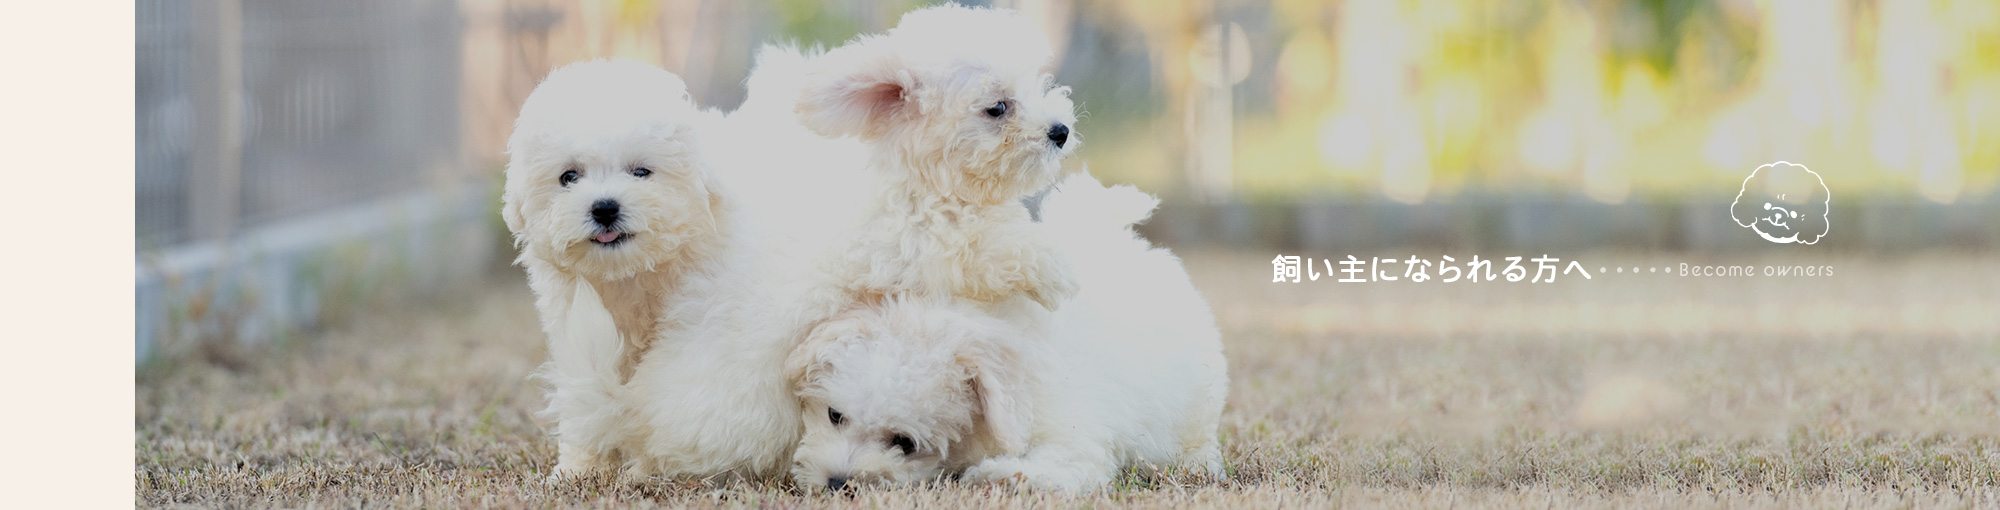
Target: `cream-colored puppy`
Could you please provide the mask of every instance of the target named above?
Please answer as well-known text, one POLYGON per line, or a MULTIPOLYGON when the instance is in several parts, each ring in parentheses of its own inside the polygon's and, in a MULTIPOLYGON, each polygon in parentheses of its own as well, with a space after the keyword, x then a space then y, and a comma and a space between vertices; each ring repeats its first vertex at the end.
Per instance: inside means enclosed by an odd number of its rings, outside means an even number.
POLYGON ((688 274, 706 274, 723 245, 722 195, 710 186, 709 165, 700 151, 697 123, 706 121, 686 99, 683 81, 664 70, 630 60, 601 60, 573 64, 552 72, 526 99, 510 139, 502 215, 521 251, 516 263, 525 266, 551 350, 551 361, 540 373, 551 385, 549 415, 556 420, 562 472, 600 464, 607 451, 591 445, 616 421, 608 415, 616 406, 610 388, 623 383, 657 329, 666 299, 688 274), (593 342, 568 337, 571 304, 577 288, 595 289, 610 305, 604 313, 612 328, 607 360, 565 355, 593 342))
POLYGON ((709 187, 708 164, 702 157, 696 123, 709 121, 687 101, 684 83, 675 75, 652 66, 628 60, 599 60, 573 64, 552 72, 525 100, 510 140, 502 214, 520 252, 516 262, 526 268, 546 333, 557 338, 576 281, 588 281, 606 298, 622 335, 638 343, 619 367, 626 375, 656 328, 661 300, 680 276, 694 270, 720 247, 717 212, 721 196, 709 187))
POLYGON ((820 262, 844 244, 837 234, 852 228, 865 204, 866 152, 858 142, 826 139, 807 131, 790 112, 804 79, 805 56, 785 48, 765 48, 749 80, 749 96, 744 105, 721 122, 706 141, 719 175, 735 206, 722 208, 738 223, 726 227, 728 238, 713 271, 681 281, 684 298, 669 300, 657 336, 625 389, 630 429, 617 444, 628 473, 643 476, 707 476, 721 472, 759 478, 782 477, 801 431, 793 392, 782 365, 809 327, 835 312, 848 300, 830 281, 820 262))
POLYGON ((1102 487, 1127 468, 1177 468, 1208 476, 1223 475, 1216 428, 1227 393, 1226 362, 1212 314, 1175 256, 1136 237, 1128 226, 1146 217, 1158 202, 1131 187, 1106 188, 1085 173, 1066 180, 1042 204, 1054 247, 1074 263, 1082 290, 1056 311, 1052 342, 1029 341, 1015 324, 986 317, 979 309, 939 300, 891 301, 880 307, 858 309, 817 326, 786 365, 797 387, 804 434, 793 460, 792 478, 803 487, 920 483, 958 472, 968 482, 1018 482, 1041 488, 1083 491, 1102 487))
POLYGON ((997 454, 1024 451, 1033 415, 1026 405, 1027 380, 1042 368, 1031 364, 1049 357, 1035 353, 1045 342, 1021 342, 1026 332, 958 299, 891 300, 877 306, 855 309, 817 326, 793 355, 787 369, 797 387, 805 434, 793 459, 792 478, 799 486, 841 489, 854 485, 908 485, 929 483, 997 454))
POLYGON ((1024 297, 1051 309, 1074 292, 1073 278, 1059 258, 1038 239, 1031 219, 1018 200, 1053 183, 1060 172, 1060 161, 1081 143, 1072 129, 1076 117, 1066 88, 1053 86, 1051 76, 1043 71, 1052 54, 1044 35, 1018 12, 947 5, 912 11, 885 34, 865 36, 814 59, 795 110, 804 125, 825 136, 857 138, 871 149, 869 164, 883 181, 871 212, 836 270, 838 279, 859 304, 907 295, 961 297, 989 307, 1024 297))
POLYGON ((751 100, 727 118, 693 108, 678 78, 660 69, 624 61, 589 62, 559 69, 530 95, 511 142, 505 214, 521 245, 550 339, 551 360, 541 373, 551 384, 549 415, 557 421, 558 475, 610 470, 640 476, 706 476, 727 473, 753 477, 781 474, 799 434, 796 405, 781 365, 807 326, 824 318, 843 297, 815 278, 817 256, 844 215, 858 199, 816 185, 817 194, 789 196, 781 189, 797 182, 834 181, 843 169, 859 180, 862 151, 812 135, 789 114, 790 103, 769 96, 795 97, 804 59, 794 53, 768 51, 751 80, 751 100), (746 204, 768 203, 782 199, 803 218, 747 212, 746 204))

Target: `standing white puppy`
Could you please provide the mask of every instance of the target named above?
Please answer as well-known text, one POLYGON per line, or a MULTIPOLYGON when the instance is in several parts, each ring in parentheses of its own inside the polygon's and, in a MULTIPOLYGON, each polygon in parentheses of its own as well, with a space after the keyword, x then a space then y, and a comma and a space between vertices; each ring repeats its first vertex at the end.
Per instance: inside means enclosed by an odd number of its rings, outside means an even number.
POLYGON ((856 136, 874 149, 870 163, 887 181, 875 211, 833 275, 853 300, 840 314, 814 328, 787 366, 799 392, 805 435, 794 458, 793 479, 805 486, 919 482, 962 470, 974 480, 1021 479, 1042 487, 1085 488, 1104 485, 1123 465, 1185 465, 1207 473, 1221 472, 1214 430, 1227 385, 1220 344, 1210 313, 1173 256, 1134 239, 1127 226, 1148 214, 1155 202, 1138 191, 1107 192, 1100 186, 1070 193, 1102 196, 1045 201, 1047 226, 1033 224, 1018 199, 1055 181, 1061 158, 1077 148, 1072 102, 1042 69, 1052 56, 1042 33, 1018 13, 949 5, 910 12, 888 33, 859 39, 816 60, 796 110, 805 125, 827 136, 856 136), (1056 250, 1050 239, 1071 239, 1076 245, 1056 250), (1089 263, 1071 266, 1064 256, 1089 256, 1089 263), (1024 296, 1047 310, 1019 306, 1024 296), (1051 238, 1045 228, 1075 230, 1051 238))
POLYGON ((719 191, 710 188, 710 167, 701 151, 697 123, 710 122, 687 101, 685 86, 677 76, 655 67, 630 60, 599 60, 573 64, 552 72, 526 99, 510 139, 502 215, 521 252, 515 263, 526 266, 546 333, 559 338, 571 291, 579 280, 588 282, 605 296, 622 337, 638 342, 618 367, 626 376, 655 329, 663 298, 681 277, 719 249, 719 191))
POLYGON ((629 375, 658 328, 665 302, 689 275, 705 273, 724 246, 722 194, 711 186, 710 166, 701 153, 697 123, 708 121, 686 99, 685 85, 676 75, 645 64, 622 59, 577 63, 552 72, 526 99, 510 139, 502 215, 521 252, 516 262, 526 267, 552 357, 539 374, 551 383, 549 415, 557 421, 560 473, 609 467, 611 451, 600 444, 619 419, 616 389, 629 375), (583 331, 605 334, 599 338, 574 338, 571 333, 572 302, 581 297, 599 309, 578 311, 605 324, 579 324, 583 331))
POLYGON ((1053 86, 1051 76, 1043 71, 1052 54, 1044 35, 1018 12, 946 5, 909 12, 886 34, 865 36, 814 59, 795 110, 803 124, 824 136, 857 138, 871 149, 869 164, 883 180, 882 190, 834 276, 858 304, 865 305, 907 294, 967 299, 990 307, 1007 307, 1010 300, 1025 297, 1051 310, 1076 290, 1066 265, 1038 239, 1032 220, 1017 200, 1054 182, 1060 171, 1060 161, 1080 144, 1071 129, 1076 117, 1066 88, 1053 86))
POLYGON ((795 97, 801 61, 778 53, 752 76, 752 101, 729 119, 693 107, 679 78, 658 68, 627 61, 591 61, 558 69, 529 96, 512 138, 504 214, 520 245, 550 342, 551 361, 540 374, 552 383, 548 413, 557 421, 558 475, 617 470, 633 475, 704 476, 727 473, 756 477, 781 473, 796 441, 800 421, 781 364, 807 325, 826 315, 837 298, 815 275, 814 257, 831 236, 815 233, 837 224, 855 198, 826 189, 788 204, 811 217, 791 221, 778 214, 746 214, 743 203, 774 200, 790 171, 807 180, 860 171, 860 153, 818 140, 789 116, 764 114, 770 92, 795 97), (804 167, 774 164, 766 144, 785 145, 804 167))
MULTIPOLYGON (((929 399, 848 388, 860 416, 951 415, 952 423, 927 426, 855 425, 846 441, 794 457, 829 461, 794 470, 794 479, 805 485, 844 485, 850 472, 860 480, 910 482, 930 477, 952 455, 965 456, 969 449, 946 453, 943 445, 978 443, 994 454, 1023 452, 1030 414, 1008 396, 1016 357, 1003 354, 1047 341, 1049 313, 1077 291, 1068 266, 1048 245, 1019 199, 1054 182, 1062 159, 1079 147, 1072 101, 1043 69, 1053 55, 1043 34, 1018 12, 944 5, 907 13, 887 34, 864 36, 812 60, 795 110, 802 124, 824 136, 859 140, 870 149, 868 165, 880 179, 879 190, 849 242, 834 259, 828 278, 847 299, 836 317, 817 325, 804 340, 810 346, 837 344, 874 331, 908 331, 905 344, 883 343, 878 350, 847 351, 878 358, 921 353, 967 356, 948 365, 912 364, 930 372, 912 373, 887 365, 854 380, 901 375, 952 383, 929 399), (951 309, 964 320, 948 320, 899 310, 951 309), (989 382, 972 391, 958 375, 978 372, 989 382), (986 420, 929 406, 963 410, 976 401, 986 420), (973 361, 975 344, 994 356, 973 361)), ((808 398, 802 403, 807 427, 842 419, 824 398, 808 398)), ((819 347, 800 347, 791 372, 796 383, 812 383, 802 375, 819 347)))

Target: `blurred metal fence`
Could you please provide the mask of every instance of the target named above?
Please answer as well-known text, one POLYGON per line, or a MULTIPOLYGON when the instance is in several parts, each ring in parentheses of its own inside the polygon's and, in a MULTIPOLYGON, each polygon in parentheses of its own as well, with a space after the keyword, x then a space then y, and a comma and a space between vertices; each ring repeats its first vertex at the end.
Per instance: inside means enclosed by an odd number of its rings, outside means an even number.
POLYGON ((485 273, 496 250, 490 177, 463 170, 476 163, 465 141, 464 17, 456 0, 138 0, 136 24, 136 203, 137 209, 136 354, 142 361, 159 347, 213 339, 255 341, 285 337, 375 298, 473 280, 485 273))
POLYGON ((461 19, 452 0, 138 0, 136 25, 137 233, 141 246, 164 247, 227 236, 232 232, 346 204, 365 202, 433 181, 426 171, 458 163, 461 19))

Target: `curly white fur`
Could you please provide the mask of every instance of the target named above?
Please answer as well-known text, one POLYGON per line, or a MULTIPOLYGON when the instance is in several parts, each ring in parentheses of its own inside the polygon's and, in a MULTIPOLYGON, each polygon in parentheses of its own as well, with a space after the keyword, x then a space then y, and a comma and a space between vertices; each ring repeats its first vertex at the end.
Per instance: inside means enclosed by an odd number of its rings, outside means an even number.
POLYGON ((1220 343, 1207 307, 1171 253, 1152 249, 1128 229, 1156 204, 1137 190, 1104 188, 1086 175, 1069 180, 1043 201, 1044 224, 1034 224, 1016 200, 1048 185, 1079 139, 1056 134, 1076 121, 1067 93, 1040 71, 1050 53, 1033 26, 1011 12, 948 6, 911 12, 897 28, 815 57, 787 48, 767 48, 750 78, 750 100, 728 117, 695 109, 672 73, 628 61, 595 61, 559 69, 530 95, 512 138, 502 214, 516 237, 550 344, 551 362, 544 366, 559 448, 558 474, 613 470, 636 476, 790 475, 804 485, 823 484, 841 477, 907 484, 959 471, 973 481, 1019 480, 1036 486, 1076 489, 1102 486, 1123 467, 1176 465, 1219 474, 1215 427, 1227 388, 1220 343), (593 215, 602 199, 625 204, 615 223, 593 215), (849 425, 833 424, 827 408, 852 409, 849 425))
POLYGON ((1025 333, 1008 322, 993 318, 962 301, 949 299, 893 299, 877 306, 853 310, 816 327, 786 365, 798 389, 804 436, 791 468, 792 479, 801 486, 900 485, 927 483, 964 469, 974 461, 1006 452, 1024 452, 1033 414, 1023 393, 1036 368, 1027 364, 1048 358, 1035 352, 1042 342, 1021 342, 1025 333))
POLYGON ((1150 215, 1158 201, 1129 186, 1106 188, 1086 173, 1066 179, 1044 202, 1043 216, 1057 247, 1074 265, 1082 290, 1056 313, 1051 357, 1031 394, 1035 426, 1026 453, 989 458, 965 470, 963 480, 973 482, 1017 481, 1033 487, 1083 491, 1102 487, 1127 468, 1174 469, 1217 478, 1224 475, 1217 433, 1228 390, 1227 367, 1219 332, 1208 304, 1189 279, 1179 259, 1165 248, 1154 248, 1128 227, 1150 215))
POLYGON ((887 34, 865 37, 816 59, 796 109, 804 125, 826 136, 855 136, 873 148, 870 164, 886 181, 875 209, 831 276, 857 299, 839 316, 814 328, 787 368, 798 387, 805 433, 791 472, 800 485, 908 484, 962 471, 973 480, 1020 480, 1038 486, 1080 490, 1104 485, 1122 466, 1177 465, 1216 475, 1221 468, 1215 428, 1227 387, 1220 342, 1209 311, 1173 256, 1135 239, 1128 225, 1147 216, 1157 202, 1134 189, 1108 190, 1085 175, 1044 200, 1044 225, 1034 224, 1016 200, 1055 181, 1059 159, 1077 147, 1069 128, 1075 119, 1068 93, 1040 71, 1050 56, 1042 35, 1018 13, 947 5, 912 12, 887 34), (1040 304, 1053 316, 1009 303, 1022 297, 1040 304))
POLYGON ((707 167, 700 150, 696 124, 709 122, 685 100, 685 87, 678 77, 651 66, 622 59, 582 62, 555 71, 526 99, 511 138, 501 214, 522 251, 515 262, 526 267, 545 330, 553 339, 561 337, 563 316, 577 280, 589 280, 605 298, 622 336, 640 343, 620 366, 626 375, 654 330, 660 299, 691 264, 714 253, 718 225, 729 220, 718 216, 721 195, 708 187, 707 167), (599 200, 615 200, 623 206, 617 228, 607 229, 593 222, 590 209, 599 200), (628 236, 611 244, 594 242, 594 237, 609 232, 628 236), (634 176, 639 167, 654 172, 649 177, 634 176), (564 172, 576 172, 575 182, 565 182, 564 172))
POLYGON ((795 403, 781 364, 807 326, 830 314, 842 297, 820 278, 815 261, 852 214, 860 192, 841 195, 838 182, 860 180, 864 152, 853 142, 827 141, 803 129, 792 116, 769 112, 768 94, 795 95, 802 71, 782 59, 804 57, 778 50, 753 82, 752 101, 728 118, 694 109, 676 76, 656 68, 627 61, 594 61, 558 69, 530 95, 513 138, 503 214, 517 236, 550 340, 551 361, 541 373, 551 384, 549 415, 556 420, 560 475, 617 470, 631 475, 704 476, 727 473, 756 477, 781 474, 799 434, 795 403), (591 205, 604 198, 625 204, 619 222, 609 228, 592 219, 591 205), (800 182, 825 182, 816 195, 787 194, 786 188, 800 182), (814 209, 810 218, 789 218, 768 211, 814 209), (768 207, 783 200, 789 208, 768 207))
POLYGON ((792 479, 803 486, 918 483, 959 472, 970 482, 1014 482, 1063 491, 1101 488, 1126 468, 1176 468, 1207 476, 1223 475, 1216 428, 1227 393, 1226 362, 1213 316, 1174 255, 1137 238, 1128 226, 1145 218, 1158 202, 1130 187, 1106 188, 1086 174, 1067 179, 1045 201, 1044 220, 1056 249, 1075 263, 1082 290, 1056 310, 1052 340, 1044 343, 1012 323, 982 316, 980 310, 941 300, 892 300, 883 306, 857 310, 818 327, 794 355, 787 369, 798 382, 805 434, 794 458, 792 479))
POLYGON ((1036 238, 1030 217, 1017 200, 1052 183, 1060 171, 1060 161, 1081 143, 1069 130, 1076 120, 1067 88, 1053 87, 1051 75, 1041 71, 1052 56, 1042 33, 1017 12, 946 5, 911 12, 886 34, 865 36, 812 60, 795 109, 803 125, 825 136, 858 138, 871 148, 870 164, 884 180, 881 193, 836 272, 848 291, 864 303, 906 293, 957 297, 994 305, 1023 296, 1052 309, 1076 290, 1066 266, 1036 238))

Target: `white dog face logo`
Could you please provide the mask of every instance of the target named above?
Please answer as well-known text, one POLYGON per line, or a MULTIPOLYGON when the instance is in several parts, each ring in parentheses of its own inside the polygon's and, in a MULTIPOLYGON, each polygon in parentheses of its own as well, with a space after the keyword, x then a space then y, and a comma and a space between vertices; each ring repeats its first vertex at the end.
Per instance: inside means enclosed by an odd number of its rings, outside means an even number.
POLYGON ((542 260, 564 271, 598 279, 621 279, 681 257, 692 241, 716 235, 717 196, 709 191, 694 124, 701 116, 687 100, 681 80, 666 71, 636 62, 612 60, 580 63, 557 70, 529 95, 510 141, 503 216, 522 249, 522 257, 542 260))
POLYGON ((902 18, 897 27, 880 36, 865 37, 821 56, 811 71, 796 109, 804 125, 825 136, 855 136, 876 145, 879 159, 940 195, 987 203, 1007 202, 1052 184, 1060 172, 1060 160, 1080 146, 1080 136, 1074 129, 1076 117, 1068 88, 1054 86, 1052 76, 1042 71, 1053 55, 1043 33, 1018 12, 948 5, 913 11, 902 18))
POLYGON ((805 431, 795 452, 791 475, 797 485, 838 490, 851 487, 916 485, 940 480, 949 469, 962 468, 962 458, 982 452, 1017 452, 1025 446, 1029 415, 1018 393, 1021 383, 1015 352, 1004 347, 1019 334, 1002 322, 949 307, 890 302, 882 307, 856 311, 817 326, 787 361, 787 370, 798 392, 805 431))
POLYGON ((1781 161, 1758 167, 1748 176, 1730 210, 1733 219, 1741 226, 1752 229, 1765 239, 1774 243, 1814 244, 1829 232, 1830 192, 1818 174, 1801 165, 1781 161))

